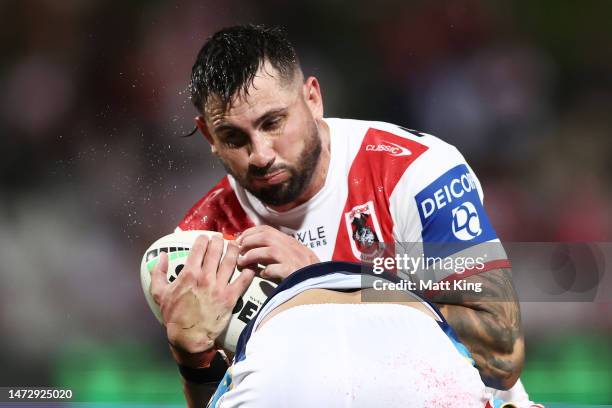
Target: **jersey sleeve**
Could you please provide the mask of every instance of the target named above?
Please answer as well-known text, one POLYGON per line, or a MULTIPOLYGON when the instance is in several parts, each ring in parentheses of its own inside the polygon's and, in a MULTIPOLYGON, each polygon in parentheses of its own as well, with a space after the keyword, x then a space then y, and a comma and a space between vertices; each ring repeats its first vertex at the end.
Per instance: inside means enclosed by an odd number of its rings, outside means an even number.
POLYGON ((394 231, 396 240, 400 242, 398 252, 413 257, 422 258, 419 269, 410 273, 419 275, 421 279, 438 281, 468 276, 497 268, 510 266, 502 246, 484 208, 483 192, 480 182, 464 158, 456 148, 430 135, 422 134, 421 139, 430 147, 408 170, 402 177, 390 201, 391 210, 396 226, 394 231))
POLYGON ((245 212, 240 203, 235 192, 226 176, 192 207, 183 218, 175 230, 207 230, 220 232, 229 237, 235 236, 248 228, 255 225, 245 212))

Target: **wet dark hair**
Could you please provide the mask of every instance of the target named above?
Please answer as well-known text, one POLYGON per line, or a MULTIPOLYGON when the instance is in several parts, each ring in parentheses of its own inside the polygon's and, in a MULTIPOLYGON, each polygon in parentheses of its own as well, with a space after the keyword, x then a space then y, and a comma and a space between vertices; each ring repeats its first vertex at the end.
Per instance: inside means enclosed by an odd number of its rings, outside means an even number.
POLYGON ((199 53, 192 69, 190 89, 192 102, 198 111, 203 112, 205 107, 211 96, 219 99, 225 109, 229 108, 233 97, 239 92, 248 94, 247 90, 252 85, 255 75, 261 66, 267 61, 277 70, 283 80, 289 81, 293 79, 296 73, 300 69, 295 50, 282 29, 278 27, 268 27, 261 25, 241 25, 223 29, 217 32, 206 41, 199 53))

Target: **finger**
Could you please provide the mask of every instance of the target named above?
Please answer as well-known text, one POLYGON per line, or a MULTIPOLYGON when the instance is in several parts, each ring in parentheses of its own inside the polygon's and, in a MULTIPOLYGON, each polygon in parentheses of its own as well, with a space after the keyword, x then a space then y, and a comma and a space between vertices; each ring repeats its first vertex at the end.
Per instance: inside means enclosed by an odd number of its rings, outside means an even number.
POLYGON ((244 240, 246 238, 254 234, 258 234, 259 233, 269 231, 267 232, 276 231, 275 229, 267 225, 259 225, 261 226, 257 226, 249 228, 242 232, 238 238, 236 239, 236 243, 240 246, 244 240))
MULTIPOLYGON (((259 247, 270 246, 276 242, 280 242, 283 236, 275 236, 273 232, 260 230, 261 231, 256 231, 243 238, 237 243, 240 247, 240 253, 243 254, 247 252, 248 250, 259 247)), ((275 230, 279 234, 284 234, 280 232, 275 230)))
POLYGON ((197 237, 192 246, 186 261, 184 267, 191 271, 195 271, 200 270, 210 240, 208 236, 204 235, 201 235, 197 237))
POLYGON ((259 272, 264 269, 262 268, 258 268, 252 265, 250 265, 250 266, 239 269, 240 273, 247 271, 247 272, 252 273, 256 276, 258 276, 259 272))
POLYGON ((264 247, 262 248, 255 248, 250 250, 243 255, 238 257, 238 266, 242 267, 254 264, 261 264, 266 265, 279 262, 279 249, 274 250, 273 248, 269 247, 264 247))
POLYGON ((235 304, 240 296, 242 296, 249 286, 253 280, 255 276, 254 270, 246 268, 248 269, 243 269, 239 277, 233 282, 228 286, 228 291, 230 299, 232 304, 235 304))
POLYGON ((237 269, 241 272, 246 269, 250 269, 257 276, 265 269, 265 265, 257 264, 248 264, 250 265, 242 266, 238 266, 237 264, 237 269))
POLYGON ((235 269, 239 251, 238 246, 232 242, 228 243, 226 252, 222 260, 217 273, 217 282, 225 286, 229 281, 235 269))
POLYGON ((224 241, 220 236, 213 236, 210 241, 206 250, 198 279, 209 284, 214 284, 221 259, 223 251, 224 241))
POLYGON ((265 269, 261 271, 260 276, 265 279, 270 280, 280 280, 284 279, 295 271, 290 269, 285 265, 278 263, 268 265, 265 269))
POLYGON ((166 252, 160 253, 158 261, 155 265, 151 271, 151 280, 150 291, 153 298, 155 302, 159 305, 160 303, 161 297, 164 292, 167 285, 169 284, 167 280, 168 261, 168 257, 166 252))

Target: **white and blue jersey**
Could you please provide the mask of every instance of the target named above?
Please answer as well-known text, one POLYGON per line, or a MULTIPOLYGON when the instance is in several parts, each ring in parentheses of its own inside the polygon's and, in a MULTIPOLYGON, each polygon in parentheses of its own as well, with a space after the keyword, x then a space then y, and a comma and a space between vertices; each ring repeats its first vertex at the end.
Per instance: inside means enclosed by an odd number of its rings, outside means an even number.
POLYGON ((371 287, 372 278, 393 281, 398 280, 392 275, 375 275, 362 265, 343 262, 326 262, 301 269, 284 280, 246 327, 239 339, 233 365, 229 368, 209 405, 215 408, 240 406, 299 406, 299 401, 287 401, 288 396, 297 393, 306 406, 333 406, 337 403, 349 401, 351 406, 367 406, 379 398, 362 385, 376 383, 376 376, 390 378, 373 388, 382 386, 391 391, 400 382, 407 391, 413 387, 420 396, 396 395, 398 406, 418 406, 430 399, 443 398, 453 386, 453 398, 462 395, 468 405, 483 408, 489 397, 467 350, 458 340, 454 332, 434 305, 412 293, 415 299, 427 307, 437 318, 432 318, 413 308, 389 303, 358 305, 333 304, 299 306, 284 311, 267 322, 261 330, 257 330, 260 323, 274 309, 295 296, 309 289, 354 290, 371 287), (369 343, 367 353, 374 349, 379 354, 359 365, 366 372, 353 378, 358 370, 352 367, 349 374, 340 374, 349 368, 336 355, 357 351, 369 343), (319 384, 320 375, 312 371, 312 358, 330 358, 328 370, 336 374, 319 384), (312 334, 312 340, 319 344, 323 342, 330 347, 314 347, 310 341, 300 347, 297 343, 306 341, 303 334, 292 340, 289 339, 302 329, 312 334), (387 362, 395 360, 394 353, 403 360, 400 364, 387 366, 387 362), (326 309, 315 319, 311 319, 319 305, 326 309), (351 337, 349 346, 341 346, 347 335, 351 337), (451 371, 454 379, 452 387, 447 381, 451 371), (364 338, 364 331, 369 331, 372 338, 364 338), (301 378, 298 386, 290 379, 301 378), (328 385, 338 381, 338 389, 328 385), (337 318, 345 312, 351 317, 337 318), (342 352, 333 351, 335 347, 342 347, 342 352), (279 391, 288 388, 292 389, 292 393, 279 391), (455 377, 465 371, 461 380, 455 377), (376 344, 370 344, 374 337, 376 344), (380 324, 391 326, 383 328, 380 324))

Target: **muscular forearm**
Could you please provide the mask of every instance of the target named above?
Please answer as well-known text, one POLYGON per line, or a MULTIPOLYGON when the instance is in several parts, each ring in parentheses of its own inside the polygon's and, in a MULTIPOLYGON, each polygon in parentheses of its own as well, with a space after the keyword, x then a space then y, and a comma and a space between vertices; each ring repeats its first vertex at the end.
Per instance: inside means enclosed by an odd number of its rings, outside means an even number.
POLYGON ((524 356, 524 343, 521 328, 519 307, 510 277, 510 272, 506 270, 497 270, 466 278, 469 281, 482 283, 482 292, 478 293, 459 292, 453 293, 441 293, 432 298, 438 305, 440 310, 457 334, 460 340, 468 347, 477 365, 484 382, 490 386, 501 389, 506 389, 512 386, 518 378, 522 369, 524 356))
POLYGON ((449 323, 454 329, 462 343, 469 349, 476 363, 483 380, 488 386, 500 389, 508 389, 515 383, 519 376, 522 368, 524 355, 524 347, 523 338, 518 328, 509 323, 497 318, 488 311, 476 310, 466 307, 457 305, 439 304, 439 308, 449 323))

